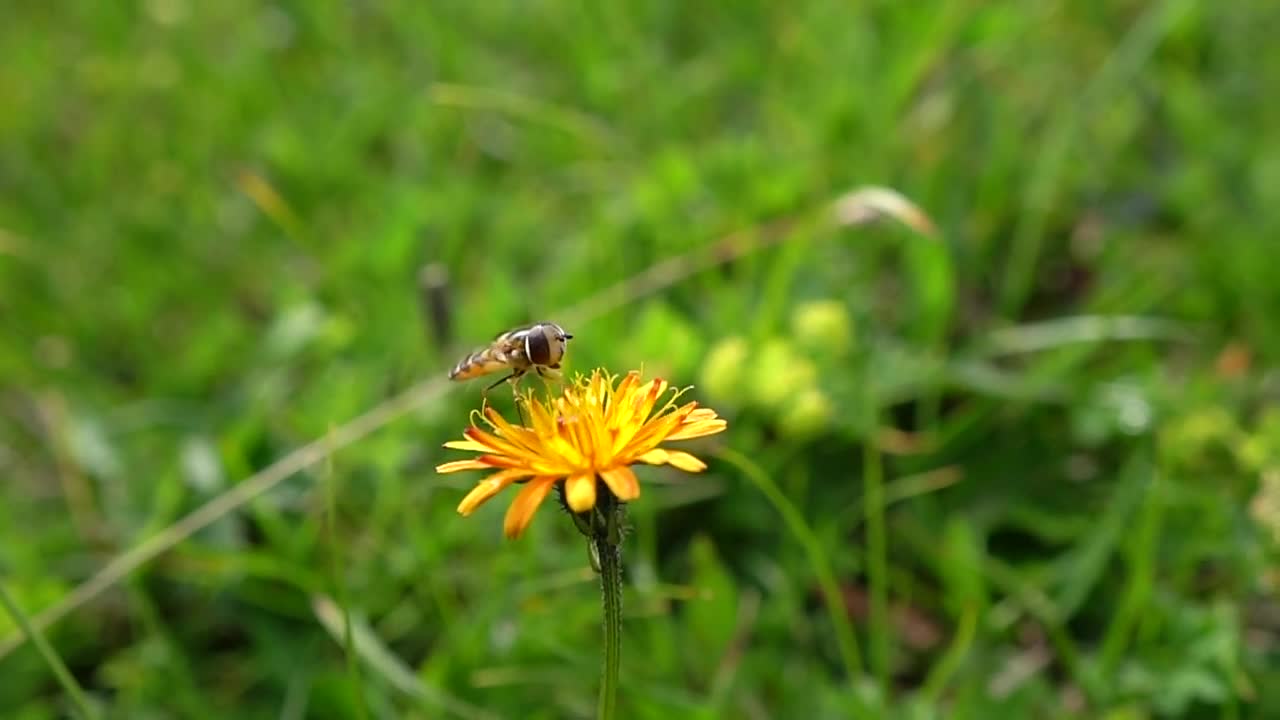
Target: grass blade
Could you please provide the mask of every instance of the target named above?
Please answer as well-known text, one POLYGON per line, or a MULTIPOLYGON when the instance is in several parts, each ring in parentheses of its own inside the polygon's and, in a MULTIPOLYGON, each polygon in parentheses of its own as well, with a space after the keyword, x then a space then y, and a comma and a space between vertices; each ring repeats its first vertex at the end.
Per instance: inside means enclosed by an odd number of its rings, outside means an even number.
POLYGON ((23 634, 33 642, 41 656, 54 674, 58 682, 71 699, 79 716, 86 720, 96 720, 99 716, 92 708, 84 692, 58 655, 12 597, 3 583, 0 583, 0 602, 23 634))
POLYGON ((740 470, 779 512, 791 533, 802 546, 820 586, 836 637, 843 663, 851 681, 856 681, 863 672, 856 637, 826 552, 818 538, 799 511, 788 499, 776 483, 756 464, 744 455, 727 448, 722 448, 716 451, 717 456, 740 470))
POLYGON ((312 610, 322 625, 336 641, 345 645, 349 632, 352 646, 357 655, 392 686, 421 703, 424 708, 430 711, 443 710, 451 715, 470 720, 496 720, 494 716, 479 708, 424 683, 398 658, 384 645, 366 622, 357 618, 352 618, 330 597, 319 595, 312 598, 312 610))

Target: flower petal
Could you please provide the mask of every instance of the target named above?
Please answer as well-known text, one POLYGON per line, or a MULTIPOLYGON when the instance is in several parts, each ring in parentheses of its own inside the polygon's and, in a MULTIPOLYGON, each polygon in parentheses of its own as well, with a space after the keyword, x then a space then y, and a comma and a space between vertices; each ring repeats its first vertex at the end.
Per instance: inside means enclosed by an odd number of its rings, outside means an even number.
POLYGON ((506 513, 504 524, 504 535, 510 539, 516 539, 522 534, 532 520, 538 508, 558 478, 542 476, 531 480, 518 494, 506 513))
POLYGON ((631 370, 618 386, 614 390, 611 381, 608 386, 607 397, 607 405, 603 408, 611 428, 615 428, 630 417, 628 413, 635 404, 632 396, 639 381, 639 373, 631 370))
POLYGON ((661 448, 655 448, 636 457, 635 460, 638 462, 654 465, 660 465, 668 463, 668 451, 661 448))
POLYGON ((530 412, 530 428, 538 438, 543 440, 554 431, 554 419, 546 403, 536 401, 529 404, 528 408, 530 412))
POLYGON ((667 450, 667 462, 674 467, 687 472, 700 472, 706 469, 706 464, 698 458, 686 452, 675 450, 667 450))
POLYGON ((443 474, 467 470, 480 469, 489 469, 495 466, 490 463, 483 460, 486 456, 479 458, 453 461, 441 464, 436 467, 436 472, 443 474))
POLYGON ((562 475, 567 474, 580 463, 575 463, 571 457, 566 463, 562 445, 555 444, 555 438, 540 438, 532 433, 527 433, 534 439, 535 447, 528 449, 472 427, 467 434, 484 444, 493 443, 493 447, 485 447, 492 453, 479 458, 496 467, 523 467, 532 470, 531 474, 554 475, 562 475))
POLYGON ((506 430, 502 431, 500 436, 509 440, 514 444, 518 445, 527 449, 531 452, 536 452, 540 446, 541 441, 538 435, 530 429, 513 425, 508 425, 506 430))
POLYGON ((531 474, 527 471, 514 469, 508 469, 493 474, 483 480, 474 487, 462 501, 456 511, 463 516, 468 516, 478 507, 515 481, 531 474))
POLYGON ((727 429, 727 422, 723 419, 718 419, 690 422, 686 421, 679 429, 667 436, 666 440, 679 440, 695 438, 719 433, 727 429))
POLYGON ((491 448, 469 439, 451 441, 444 443, 443 447, 452 449, 472 451, 485 453, 490 452, 491 448))
MULTIPOLYGON (((692 411, 695 404, 691 403, 672 412, 668 412, 678 392, 671 397, 661 411, 654 413, 646 420, 645 416, 638 414, 629 422, 622 426, 614 438, 612 449, 613 457, 626 458, 646 451, 657 445, 665 439, 666 435, 676 428, 687 414, 692 411)), ((642 404, 649 402, 647 397, 636 401, 642 404)))
MULTIPOLYGON (((581 416, 563 414, 564 408, 555 408, 556 417, 552 420, 550 414, 544 412, 551 429, 544 439, 545 446, 566 463, 574 467, 582 466, 585 462, 584 451, 589 451, 589 447, 583 445, 579 438, 580 425, 585 421, 581 416)), ((541 421, 535 420, 535 424, 541 421)))
POLYGON ((645 453, 636 459, 641 462, 653 465, 669 464, 679 469, 689 472, 699 472, 705 469, 706 465, 698 458, 688 453, 681 451, 658 448, 645 453))
POLYGON ((572 510, 579 513, 588 511, 594 507, 596 500, 596 480, 594 474, 587 473, 571 476, 566 481, 565 492, 567 503, 572 510))
POLYGON ((640 494, 640 487, 636 476, 630 467, 624 465, 616 468, 601 471, 600 476, 618 499, 625 502, 638 498, 640 494))
POLYGON ((466 437, 482 447, 482 452, 493 453, 516 457, 530 454, 529 450, 507 439, 490 433, 476 427, 470 427, 464 433, 466 437))
POLYGON ((650 418, 650 415, 658 399, 666 390, 669 386, 666 380, 660 378, 656 378, 650 382, 647 394, 637 397, 636 419, 642 422, 650 418))
POLYGON ((529 456, 532 460, 529 464, 543 475, 564 475, 572 471, 564 466, 578 466, 582 463, 575 447, 562 441, 556 431, 556 419, 553 415, 551 403, 535 399, 527 405, 530 411, 532 429, 511 425, 492 408, 487 408, 487 413, 492 415, 490 424, 494 426, 502 437, 523 448, 519 455, 529 456))
POLYGON ((529 467, 530 463, 525 459, 494 454, 490 454, 481 456, 475 460, 478 462, 482 462, 488 466, 498 468, 518 468, 529 467))
POLYGON ((495 431, 493 432, 498 436, 535 453, 539 444, 538 435, 527 428, 511 424, 491 406, 485 406, 484 411, 485 422, 495 431))
POLYGON ((666 440, 671 434, 677 430, 684 419, 693 409, 693 402, 665 414, 656 416, 644 424, 635 435, 628 440, 626 445, 617 449, 615 454, 621 457, 626 457, 645 452, 666 440))
POLYGON ((686 417, 686 422, 696 422, 706 420, 717 419, 717 414, 713 409, 697 407, 686 417))

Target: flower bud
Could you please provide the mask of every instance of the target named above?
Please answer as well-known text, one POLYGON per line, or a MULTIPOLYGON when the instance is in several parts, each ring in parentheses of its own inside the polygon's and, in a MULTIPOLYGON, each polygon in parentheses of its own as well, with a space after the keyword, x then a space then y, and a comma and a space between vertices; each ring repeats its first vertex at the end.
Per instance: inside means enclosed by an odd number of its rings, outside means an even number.
POLYGON ((803 391, 792 401, 787 404, 781 417, 780 426, 783 433, 791 437, 809 437, 816 434, 829 424, 833 409, 832 403, 824 393, 814 386, 803 391))
POLYGON ((794 345, 783 339, 776 338, 764 342, 753 359, 751 386, 755 402, 766 408, 779 409, 792 400, 802 391, 812 387, 817 374, 816 367, 808 358, 796 351, 794 345))
POLYGON ((842 355, 853 346, 853 320, 844 304, 835 300, 818 300, 799 305, 792 314, 792 331, 797 341, 808 351, 824 355, 842 355))
POLYGON ((743 337, 733 336, 722 340, 713 347, 704 362, 700 376, 699 386, 709 399, 720 401, 728 401, 740 396, 740 390, 748 357, 748 343, 743 337))

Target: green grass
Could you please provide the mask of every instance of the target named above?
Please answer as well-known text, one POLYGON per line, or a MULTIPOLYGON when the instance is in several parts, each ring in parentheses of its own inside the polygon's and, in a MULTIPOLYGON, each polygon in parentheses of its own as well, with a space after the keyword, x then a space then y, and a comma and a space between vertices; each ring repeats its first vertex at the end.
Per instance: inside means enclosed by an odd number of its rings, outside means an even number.
POLYGON ((1280 385, 1280 132, 1275 3, 1111 2, 491 3, 17 2, 0 31, 0 579, 17 613, 0 615, 0 717, 59 718, 76 708, 75 687, 106 717, 561 718, 593 715, 600 656, 599 589, 576 531, 548 506, 520 542, 502 540, 503 496, 465 520, 453 510, 475 477, 434 474, 480 393, 438 380, 460 354, 510 325, 545 317, 570 326, 570 370, 640 368, 684 385, 731 420, 728 434, 689 444, 711 467, 700 476, 646 469, 625 550, 621 717, 873 717, 1239 718, 1279 714, 1280 482, 1280 385), (862 185, 894 188, 926 211, 939 230, 933 239, 892 222, 856 227, 828 221, 830 203, 862 185), (418 281, 427 265, 445 269, 449 282, 432 307, 418 281), (49 645, 24 644, 14 617, 32 618, 49 645))

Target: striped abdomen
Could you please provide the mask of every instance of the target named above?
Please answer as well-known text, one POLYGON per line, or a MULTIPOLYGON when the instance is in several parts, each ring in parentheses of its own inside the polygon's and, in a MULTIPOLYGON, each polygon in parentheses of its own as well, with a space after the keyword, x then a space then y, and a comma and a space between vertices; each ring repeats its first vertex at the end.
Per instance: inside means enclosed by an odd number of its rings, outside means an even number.
POLYGON ((500 370, 521 368, 525 364, 521 350, 508 350, 496 347, 490 347, 472 353, 458 363, 449 373, 449 379, 462 381, 489 374, 500 370))

